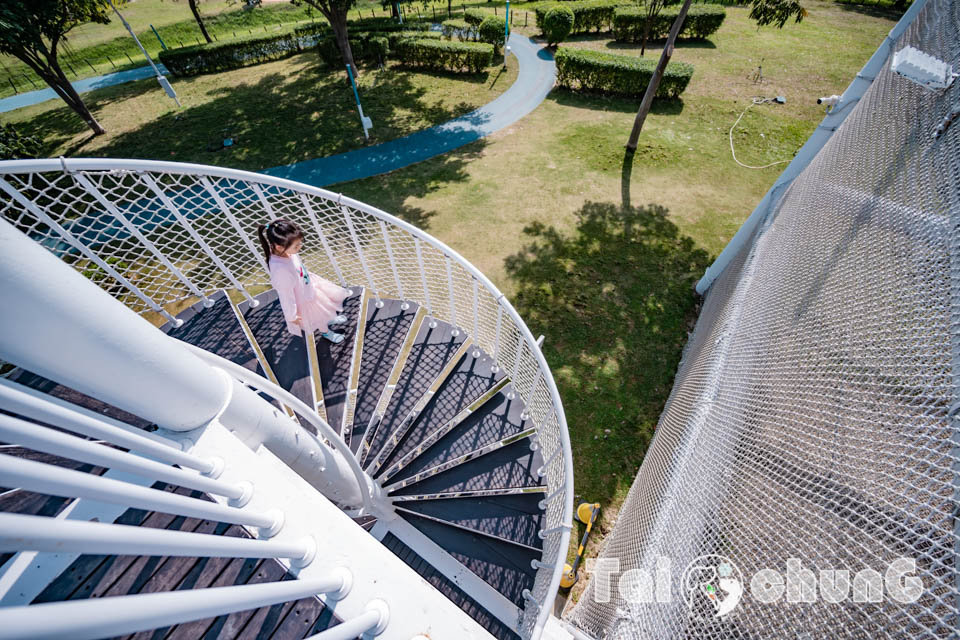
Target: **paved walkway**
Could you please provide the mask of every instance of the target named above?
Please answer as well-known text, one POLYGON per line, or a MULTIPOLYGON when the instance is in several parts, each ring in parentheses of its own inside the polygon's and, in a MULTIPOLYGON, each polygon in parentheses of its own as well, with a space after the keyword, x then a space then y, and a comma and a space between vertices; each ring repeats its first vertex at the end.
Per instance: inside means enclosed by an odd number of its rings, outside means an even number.
POLYGON ((519 74, 514 84, 495 100, 464 116, 413 134, 377 145, 335 155, 262 170, 262 173, 322 187, 390 172, 448 152, 511 125, 532 111, 541 103, 552 88, 555 80, 555 64, 551 53, 524 35, 511 34, 509 43, 519 62, 519 74))
MULTIPOLYGON (((72 83, 78 93, 84 93, 94 90, 151 77, 155 75, 150 65, 147 66, 109 74, 82 79, 72 83)), ((0 113, 7 112, 24 107, 59 98, 52 88, 36 90, 1 99, 0 100, 0 113)), ((167 76, 167 70, 162 64, 158 64, 159 70, 167 76)))

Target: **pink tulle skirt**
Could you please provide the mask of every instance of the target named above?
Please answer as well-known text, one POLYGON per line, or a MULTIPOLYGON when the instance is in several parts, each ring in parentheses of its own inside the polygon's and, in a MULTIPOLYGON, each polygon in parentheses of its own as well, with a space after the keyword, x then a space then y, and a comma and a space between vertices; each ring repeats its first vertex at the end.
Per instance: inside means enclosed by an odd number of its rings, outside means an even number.
POLYGON ((302 326, 308 331, 317 331, 324 332, 328 331, 328 323, 334 319, 342 310, 342 303, 350 295, 350 291, 316 275, 311 273, 311 285, 315 292, 315 297, 311 300, 303 302, 299 310, 302 321, 302 326))

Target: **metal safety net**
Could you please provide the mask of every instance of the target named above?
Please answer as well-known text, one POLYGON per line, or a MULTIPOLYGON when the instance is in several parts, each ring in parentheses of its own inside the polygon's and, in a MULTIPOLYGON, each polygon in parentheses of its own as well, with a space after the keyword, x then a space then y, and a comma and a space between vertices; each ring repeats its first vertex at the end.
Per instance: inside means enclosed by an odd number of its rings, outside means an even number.
POLYGON ((596 638, 749 638, 753 639, 890 638, 960 638, 960 254, 960 80, 945 89, 929 90, 890 70, 892 53, 910 45, 960 69, 960 2, 930 0, 905 30, 875 80, 819 153, 782 194, 749 241, 710 288, 655 435, 637 477, 568 622, 596 638), (938 137, 935 130, 953 117, 955 121, 938 137))

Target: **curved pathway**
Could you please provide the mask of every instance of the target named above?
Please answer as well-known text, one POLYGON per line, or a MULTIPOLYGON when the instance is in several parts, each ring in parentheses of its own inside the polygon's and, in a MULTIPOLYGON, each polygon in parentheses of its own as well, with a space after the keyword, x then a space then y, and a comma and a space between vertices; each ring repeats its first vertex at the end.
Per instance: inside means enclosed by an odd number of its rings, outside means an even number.
POLYGON ((525 36, 514 34, 509 39, 511 51, 518 59, 519 69, 517 80, 498 98, 474 111, 451 121, 381 144, 344 153, 262 170, 261 173, 322 187, 390 172, 448 152, 511 125, 535 109, 545 98, 554 85, 556 72, 552 53, 525 36))
MULTIPOLYGON (((84 93, 94 90, 147 78, 154 77, 155 73, 150 65, 146 66, 77 80, 71 84, 78 93, 84 93)), ((27 92, 1 99, 0 100, 0 113, 6 112, 59 98, 55 91, 49 88, 27 92)), ((169 75, 162 63, 158 63, 159 70, 165 75, 169 75)))

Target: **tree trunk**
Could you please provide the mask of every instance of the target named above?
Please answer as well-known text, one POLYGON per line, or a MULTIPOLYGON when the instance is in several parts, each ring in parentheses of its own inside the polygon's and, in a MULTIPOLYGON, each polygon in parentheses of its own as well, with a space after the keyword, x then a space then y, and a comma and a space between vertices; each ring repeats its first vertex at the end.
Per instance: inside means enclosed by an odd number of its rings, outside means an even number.
POLYGON ((74 110, 97 136, 107 132, 91 113, 73 87, 60 67, 54 54, 46 58, 46 64, 41 60, 36 60, 24 58, 19 58, 31 68, 39 77, 45 81, 70 108, 74 110))
POLYGON ((338 12, 327 17, 333 30, 336 42, 340 51, 344 63, 350 67, 355 77, 358 75, 357 68, 355 64, 348 38, 347 20, 346 11, 338 12))
POLYGON ((204 24, 198 9, 197 0, 189 0, 189 6, 202 33, 207 43, 212 43, 212 40, 207 31, 204 24))
POLYGON ((397 19, 398 19, 400 14, 399 13, 398 3, 396 2, 392 2, 391 5, 392 18, 397 19))
POLYGON ((645 120, 651 108, 653 99, 673 51, 676 38, 684 21, 691 4, 691 0, 685 0, 681 9, 671 28, 659 62, 645 92, 639 109, 626 147, 628 152, 632 152, 636 150, 639 135, 645 120))
POLYGON ((646 22, 645 20, 644 30, 642 38, 641 52, 640 54, 642 58, 645 53, 645 49, 647 41, 649 36, 650 26, 651 20, 652 22, 652 17, 648 15, 646 22))

